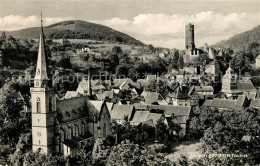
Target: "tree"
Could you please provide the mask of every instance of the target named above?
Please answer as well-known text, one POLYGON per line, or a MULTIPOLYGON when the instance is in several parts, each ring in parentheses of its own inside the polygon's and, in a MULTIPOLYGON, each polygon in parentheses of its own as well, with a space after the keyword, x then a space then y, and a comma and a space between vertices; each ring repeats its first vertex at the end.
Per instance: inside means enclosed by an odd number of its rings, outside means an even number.
POLYGON ((61 67, 65 69, 71 69, 72 67, 72 65, 69 58, 62 58, 56 65, 59 67, 61 67))
POLYGON ((183 56, 179 56, 178 61, 178 68, 181 69, 184 67, 184 61, 183 56))
POLYGON ((158 165, 163 165, 167 166, 168 165, 172 165, 172 163, 167 159, 165 159, 164 155, 156 153, 147 149, 136 144, 130 143, 129 141, 125 141, 123 142, 122 142, 118 145, 114 147, 108 158, 107 165, 115 166, 120 165, 127 165, 131 166, 140 165, 145 165, 149 166, 158 165))
POLYGON ((170 88, 168 86, 167 82, 162 80, 156 81, 158 80, 152 80, 146 88, 147 91, 156 92, 157 92, 163 96, 164 97, 169 94, 169 90, 170 88))

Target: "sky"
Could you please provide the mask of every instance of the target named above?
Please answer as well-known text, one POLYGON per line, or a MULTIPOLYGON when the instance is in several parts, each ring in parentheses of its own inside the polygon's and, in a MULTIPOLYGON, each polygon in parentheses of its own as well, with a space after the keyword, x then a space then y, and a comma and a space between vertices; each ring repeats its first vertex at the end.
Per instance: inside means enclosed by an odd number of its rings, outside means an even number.
POLYGON ((189 23, 195 24, 195 45, 198 47, 203 46, 204 43, 213 44, 219 41, 227 39, 236 34, 252 29, 260 24, 260 0, 169 0, 0 0, 0 31, 9 31, 38 26, 40 21, 40 10, 43 12, 44 25, 48 25, 65 20, 83 20, 104 25, 127 34, 147 44, 152 44, 156 46, 171 48, 184 49, 184 26, 189 23))

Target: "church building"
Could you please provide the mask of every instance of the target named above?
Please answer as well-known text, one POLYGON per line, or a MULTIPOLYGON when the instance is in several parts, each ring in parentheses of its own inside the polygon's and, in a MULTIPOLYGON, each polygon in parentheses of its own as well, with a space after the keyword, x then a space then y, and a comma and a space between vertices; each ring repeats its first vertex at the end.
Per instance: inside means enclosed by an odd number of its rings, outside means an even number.
POLYGON ((58 99, 55 89, 52 85, 51 77, 48 72, 47 64, 48 60, 45 50, 45 45, 43 28, 41 23, 40 34, 39 47, 35 78, 34 79, 34 87, 30 88, 31 95, 32 117, 32 148, 34 152, 39 152, 47 155, 52 154, 56 154, 71 155, 76 153, 80 149, 90 145, 97 139, 104 139, 111 134, 111 125, 110 127, 111 120, 109 111, 105 102, 103 101, 93 101, 89 99, 89 96, 77 96, 73 98, 63 99, 58 99))

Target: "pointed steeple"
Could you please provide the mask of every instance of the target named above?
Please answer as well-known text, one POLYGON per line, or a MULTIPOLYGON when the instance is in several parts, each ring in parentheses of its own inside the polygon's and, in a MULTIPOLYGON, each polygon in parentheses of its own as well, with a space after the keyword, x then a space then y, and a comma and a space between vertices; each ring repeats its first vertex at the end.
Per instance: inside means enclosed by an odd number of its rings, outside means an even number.
POLYGON ((41 22, 40 33, 39 46, 37 62, 36 70, 36 74, 34 79, 35 87, 46 87, 43 84, 47 85, 48 80, 47 69, 47 59, 45 51, 45 45, 43 29, 42 22, 42 12, 41 14, 41 22))

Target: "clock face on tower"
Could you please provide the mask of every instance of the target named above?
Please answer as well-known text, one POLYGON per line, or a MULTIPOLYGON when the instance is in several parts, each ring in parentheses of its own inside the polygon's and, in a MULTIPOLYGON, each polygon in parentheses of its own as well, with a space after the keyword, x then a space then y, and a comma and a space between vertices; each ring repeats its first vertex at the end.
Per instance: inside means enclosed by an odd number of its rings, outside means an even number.
POLYGON ((37 132, 37 136, 41 137, 39 136, 41 136, 41 132, 37 132))

